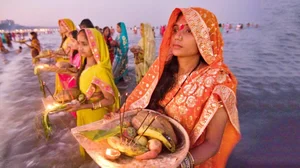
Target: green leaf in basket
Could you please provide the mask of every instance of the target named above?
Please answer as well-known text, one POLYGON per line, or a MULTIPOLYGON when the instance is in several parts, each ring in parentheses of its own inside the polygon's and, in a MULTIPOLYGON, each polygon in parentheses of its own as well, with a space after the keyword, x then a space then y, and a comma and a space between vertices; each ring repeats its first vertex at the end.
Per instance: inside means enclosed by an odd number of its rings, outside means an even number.
POLYGON ((109 130, 99 130, 85 131, 79 132, 83 135, 89 139, 97 142, 98 141, 109 138, 110 137, 120 133, 120 126, 116 126, 116 127, 109 130))

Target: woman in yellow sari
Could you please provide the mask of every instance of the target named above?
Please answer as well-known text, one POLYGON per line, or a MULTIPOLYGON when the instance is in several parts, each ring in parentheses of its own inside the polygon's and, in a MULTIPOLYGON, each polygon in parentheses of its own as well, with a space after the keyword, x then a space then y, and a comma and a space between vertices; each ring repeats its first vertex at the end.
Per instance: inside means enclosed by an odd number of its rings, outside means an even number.
MULTIPOLYGON (((83 105, 78 102, 68 107, 68 111, 77 111, 77 126, 88 124, 98 120, 102 119, 106 113, 115 111, 119 109, 119 93, 113 78, 109 52, 107 46, 103 37, 99 31, 95 29, 86 28, 81 30, 78 35, 79 48, 79 52, 84 61, 81 71, 79 75, 79 87, 81 92, 85 94, 87 100, 83 105)), ((83 149, 81 147, 81 153, 84 155, 83 149)))
POLYGON ((150 24, 142 23, 141 24, 140 28, 141 34, 141 38, 138 44, 138 46, 134 46, 129 50, 134 53, 135 63, 136 64, 135 69, 136 75, 136 79, 137 85, 144 76, 153 62, 154 61, 156 48, 155 47, 155 41, 154 34, 152 28, 150 24))
POLYGON ((236 93, 237 81, 235 77, 223 61, 223 40, 218 27, 218 22, 214 14, 202 8, 176 8, 171 14, 168 25, 161 44, 159 56, 150 68, 145 76, 127 99, 126 104, 126 109, 130 109, 147 108, 159 111, 178 121, 185 129, 189 135, 191 144, 189 152, 187 156, 180 167, 203 167, 224 168, 231 152, 240 139, 240 133, 238 117, 238 113, 236 105, 236 93))
MULTIPOLYGON (((62 39, 61 46, 60 44, 60 49, 52 54, 56 59, 56 61, 59 65, 61 62, 65 62, 69 63, 69 57, 71 49, 71 40, 68 36, 69 33, 77 29, 76 28, 76 27, 72 20, 68 19, 60 19, 58 22, 62 39)), ((62 91, 65 87, 64 88, 64 83, 66 83, 65 79, 69 79, 66 77, 66 74, 58 74, 57 72, 55 82, 55 91, 54 95, 55 95, 62 91)))

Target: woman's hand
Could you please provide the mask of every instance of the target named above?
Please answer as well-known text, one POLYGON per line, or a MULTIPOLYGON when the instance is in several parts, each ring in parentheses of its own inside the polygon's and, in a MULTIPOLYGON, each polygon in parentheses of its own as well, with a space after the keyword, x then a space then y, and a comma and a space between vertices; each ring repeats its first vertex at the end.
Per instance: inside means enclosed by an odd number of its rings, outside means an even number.
POLYGON ((114 50, 113 46, 112 48, 109 49, 109 52, 113 52, 114 50))
POLYGON ((77 100, 72 100, 71 104, 68 104, 66 110, 68 112, 72 112, 77 111, 81 109, 81 105, 79 101, 77 100))
POLYGON ((116 47, 120 47, 120 42, 118 41, 116 41, 116 47))
POLYGON ((229 119, 225 107, 220 107, 213 117, 209 123, 206 128, 207 129, 204 142, 200 145, 190 150, 195 162, 196 163, 193 164, 198 165, 204 162, 215 155, 219 150, 226 125, 229 119))
POLYGON ((119 111, 117 112, 110 112, 104 115, 104 119, 108 120, 116 116, 117 115, 119 115, 119 111))
POLYGON ((135 48, 133 46, 132 48, 131 46, 130 51, 135 54, 137 52, 135 48))
POLYGON ((141 50, 140 48, 139 53, 143 55, 144 54, 144 50, 142 48, 141 50))
POLYGON ((49 54, 49 57, 53 58, 57 58, 58 56, 56 53, 52 52, 49 54))
POLYGON ((116 47, 117 46, 117 42, 115 40, 111 40, 113 41, 110 41, 110 45, 113 47, 116 47))

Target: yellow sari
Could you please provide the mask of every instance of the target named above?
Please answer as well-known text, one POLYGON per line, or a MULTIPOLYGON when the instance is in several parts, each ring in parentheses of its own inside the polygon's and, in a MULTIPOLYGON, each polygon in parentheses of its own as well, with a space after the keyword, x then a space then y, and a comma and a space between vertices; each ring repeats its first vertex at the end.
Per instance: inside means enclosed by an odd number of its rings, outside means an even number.
MULTIPOLYGON (((99 120, 103 118, 105 114, 109 112, 113 112, 119 109, 120 104, 118 96, 119 94, 118 90, 114 82, 114 78, 113 78, 109 52, 107 46, 103 37, 99 31, 95 29, 84 29, 89 42, 89 45, 91 49, 97 64, 94 65, 84 70, 81 74, 79 81, 79 87, 81 92, 85 94, 89 103, 96 102, 100 101, 98 96, 95 100, 93 95, 100 92, 100 94, 105 91, 111 94, 115 97, 115 103, 108 107, 99 108, 95 110, 89 109, 77 110, 77 126, 85 125, 99 120)), ((81 150, 81 154, 84 155, 83 147, 81 150)), ((105 97, 100 96, 100 100, 105 97)))
MULTIPOLYGON (((69 32, 70 32, 77 29, 76 28, 75 24, 71 21, 73 20, 67 19, 62 19, 58 21, 58 24, 62 23, 67 30, 69 32)), ((62 91, 64 87, 63 88, 63 84, 59 77, 59 74, 56 74, 55 85, 55 91, 54 95, 62 91)), ((70 40, 68 37, 63 43, 61 46, 61 47, 64 51, 66 54, 70 49, 70 45, 69 47, 70 41, 70 40)), ((67 59, 59 57, 59 58, 56 59, 56 62, 69 62, 69 59, 67 59)))
POLYGON ((136 77, 136 82, 139 83, 139 82, 143 77, 146 73, 153 62, 155 57, 155 43, 154 34, 151 25, 149 24, 142 23, 141 26, 143 28, 142 37, 137 45, 140 46, 143 51, 143 53, 139 53, 137 57, 136 56, 135 61, 136 67, 135 65, 136 77))

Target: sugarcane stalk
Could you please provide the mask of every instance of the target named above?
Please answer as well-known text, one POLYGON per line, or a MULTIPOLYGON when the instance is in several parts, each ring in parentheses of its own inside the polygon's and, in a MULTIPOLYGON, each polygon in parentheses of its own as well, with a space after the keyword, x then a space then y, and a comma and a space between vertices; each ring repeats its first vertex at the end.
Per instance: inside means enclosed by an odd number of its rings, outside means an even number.
MULTIPOLYGON (((43 114, 42 124, 43 126, 46 138, 48 139, 50 136, 52 129, 49 117, 49 114, 52 114, 64 111, 70 103, 58 104, 60 103, 56 103, 52 105, 48 105, 45 110, 44 110, 42 114, 43 114)), ((85 100, 84 94, 83 96, 82 94, 78 96, 78 101, 81 103, 83 103, 85 100)))
POLYGON ((43 80, 42 81, 41 77, 39 73, 37 73, 38 81, 39 81, 40 89, 43 94, 43 97, 46 98, 46 94, 43 80))

